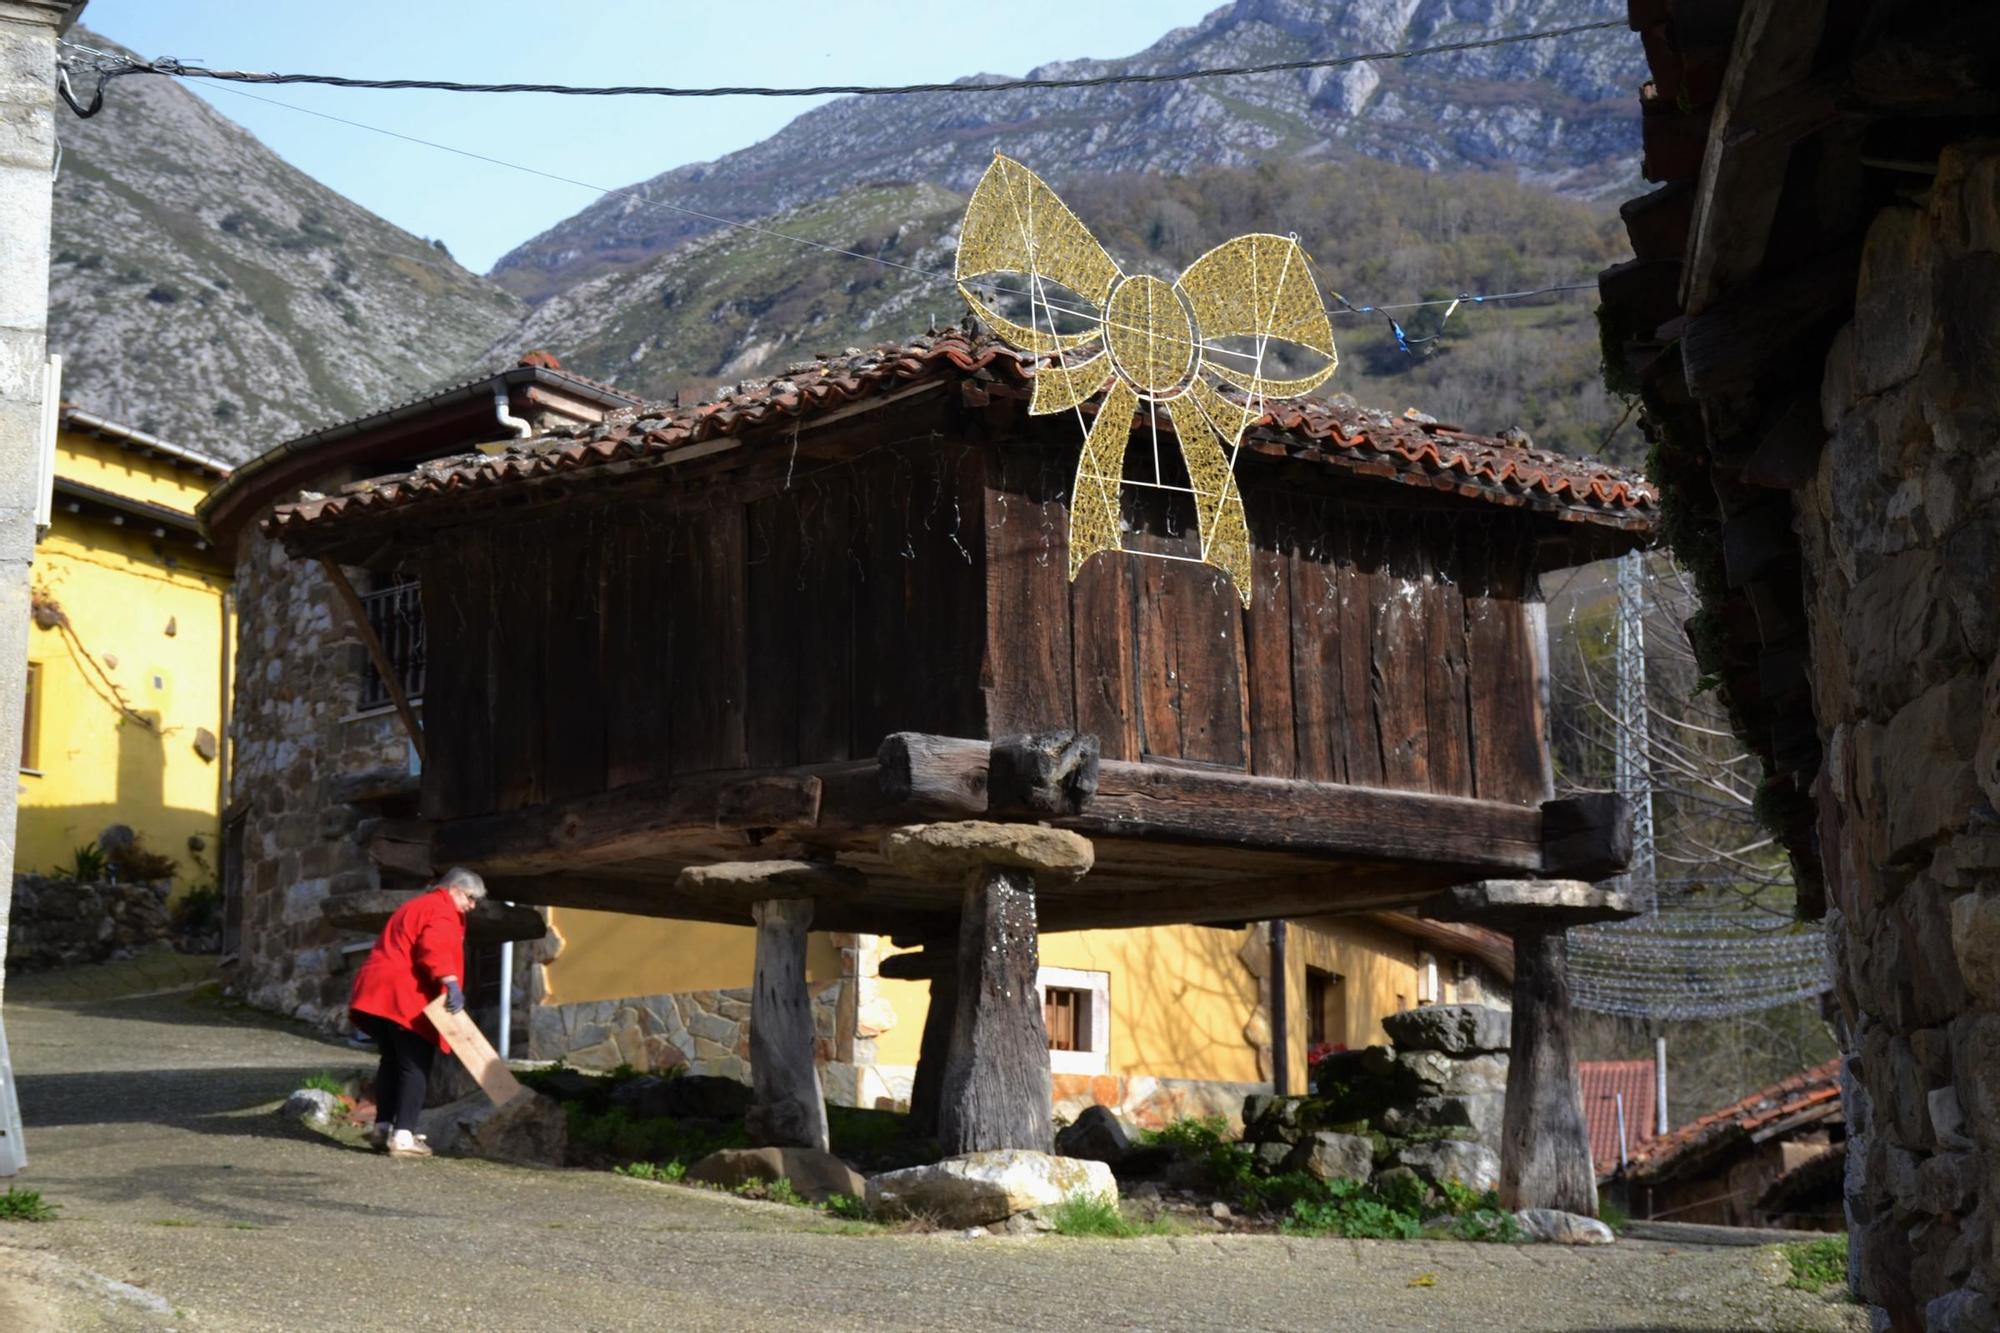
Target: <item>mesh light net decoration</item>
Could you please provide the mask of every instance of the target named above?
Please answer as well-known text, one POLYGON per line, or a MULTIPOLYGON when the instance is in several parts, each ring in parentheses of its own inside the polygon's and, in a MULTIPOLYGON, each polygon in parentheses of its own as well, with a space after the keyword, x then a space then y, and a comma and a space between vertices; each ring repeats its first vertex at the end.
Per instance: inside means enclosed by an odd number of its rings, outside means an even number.
MULTIPOLYGON (((1185 487, 1167 483, 1156 460, 1151 487, 1190 495, 1195 505, 1201 561, 1229 573, 1246 608, 1252 601, 1249 534, 1233 467, 1244 429, 1263 412, 1264 398, 1302 395, 1328 380, 1338 365, 1332 331, 1308 257, 1296 238, 1254 233, 1228 241, 1195 260, 1174 282, 1123 272, 1049 186, 1019 163, 997 154, 967 204, 954 276, 966 302, 1000 337, 1025 351, 1054 360, 1038 369, 1029 410, 1034 415, 1076 410, 1101 390, 1106 394, 1086 432, 1069 504, 1069 572, 1070 579, 1097 552, 1123 550, 1121 508, 1127 446, 1141 405, 1157 431, 1157 409, 1166 410, 1190 481, 1185 487), (1020 275, 1029 304, 1026 324, 1000 313, 971 284, 1001 275, 1020 275), (1263 374, 1265 358, 1276 341, 1325 357, 1323 368, 1284 379, 1263 374), (1051 283, 1072 292, 1086 304, 1082 311, 1049 298, 1051 283), (1084 318, 1091 326, 1079 331, 1059 331, 1058 313, 1084 318), (1252 341, 1249 352, 1219 345, 1225 337, 1252 341), (1244 392, 1247 403, 1221 392, 1216 379, 1244 392)), ((1169 560, 1189 557, 1139 551, 1169 560)))

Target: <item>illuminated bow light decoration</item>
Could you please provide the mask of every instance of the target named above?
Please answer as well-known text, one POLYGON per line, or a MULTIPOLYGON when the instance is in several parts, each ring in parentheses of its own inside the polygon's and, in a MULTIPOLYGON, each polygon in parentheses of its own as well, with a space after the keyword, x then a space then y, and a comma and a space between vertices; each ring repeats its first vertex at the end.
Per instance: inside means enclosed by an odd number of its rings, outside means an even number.
POLYGON ((1076 409, 1109 385, 1081 451, 1069 506, 1069 578, 1099 551, 1122 551, 1121 498, 1127 446, 1142 400, 1157 431, 1157 407, 1167 410, 1191 485, 1169 486, 1160 474, 1156 449, 1153 487, 1194 497, 1201 561, 1229 573, 1246 609, 1252 601, 1249 535, 1233 467, 1243 432, 1263 411, 1264 398, 1302 395, 1328 380, 1338 365, 1332 330, 1305 252, 1295 238, 1253 233, 1223 243, 1194 261, 1173 284, 1149 275, 1126 275, 1046 183, 1020 163, 997 154, 967 203, 954 276, 967 304, 1004 340, 1027 352, 1056 359, 1037 370, 1029 411, 1040 415, 1076 409), (1030 323, 1008 319, 976 294, 971 284, 1002 273, 1025 276, 1030 323), (1276 378, 1262 374, 1265 354, 1275 339, 1324 355, 1325 367, 1297 378, 1276 378), (1074 292, 1091 307, 1083 312, 1049 300, 1050 282, 1074 292), (1086 316, 1094 326, 1075 333, 1056 330, 1056 313, 1086 316), (1254 339, 1252 353, 1219 346, 1221 338, 1254 339), (1238 402, 1220 391, 1211 376, 1245 392, 1249 401, 1238 402))

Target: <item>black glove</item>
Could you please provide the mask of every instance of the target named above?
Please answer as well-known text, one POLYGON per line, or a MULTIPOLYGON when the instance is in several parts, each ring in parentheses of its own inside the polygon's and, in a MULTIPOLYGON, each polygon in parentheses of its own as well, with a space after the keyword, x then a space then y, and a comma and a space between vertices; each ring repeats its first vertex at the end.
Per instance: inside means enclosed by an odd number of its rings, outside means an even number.
POLYGON ((447 1013, 456 1014, 461 1013, 465 1007, 465 999, 459 983, 455 980, 447 980, 443 983, 444 987, 445 1008, 447 1013))

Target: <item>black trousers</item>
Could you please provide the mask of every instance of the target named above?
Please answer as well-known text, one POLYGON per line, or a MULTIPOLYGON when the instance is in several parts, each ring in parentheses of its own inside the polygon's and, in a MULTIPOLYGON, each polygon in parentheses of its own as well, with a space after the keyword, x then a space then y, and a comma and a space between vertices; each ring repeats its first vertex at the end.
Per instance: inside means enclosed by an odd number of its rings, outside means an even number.
POLYGON ((430 1040, 382 1016, 356 1012, 352 1017, 357 1026, 378 1044, 380 1055, 375 1085, 377 1123, 416 1133, 436 1048, 430 1040))

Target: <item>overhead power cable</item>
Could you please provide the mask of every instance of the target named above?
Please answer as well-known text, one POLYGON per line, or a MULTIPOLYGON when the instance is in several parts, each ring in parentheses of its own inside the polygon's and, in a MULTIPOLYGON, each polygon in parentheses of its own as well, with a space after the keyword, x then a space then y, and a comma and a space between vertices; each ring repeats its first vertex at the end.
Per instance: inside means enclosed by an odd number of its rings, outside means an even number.
POLYGON ((142 74, 260 84, 303 84, 371 90, 420 90, 462 93, 536 93, 570 96, 645 96, 679 98, 746 96, 777 98, 843 95, 890 96, 925 94, 974 95, 1026 90, 1051 90, 1168 83, 1322 69, 1507 46, 1629 26, 1627 19, 1618 18, 1453 42, 1321 58, 1155 72, 1127 72, 1068 78, 1023 78, 976 82, 923 83, 899 85, 821 85, 800 87, 628 85, 595 86, 536 83, 477 83, 435 79, 371 79, 332 75, 213 69, 167 56, 145 62, 66 40, 63 44, 99 58, 98 83, 88 108, 79 106, 66 88, 62 94, 79 116, 89 117, 101 107, 104 87, 113 78, 142 74))

